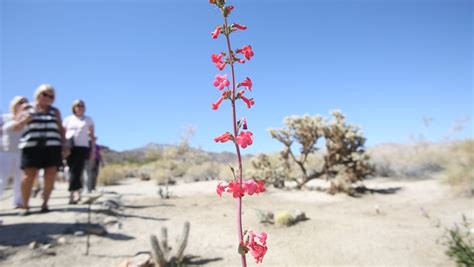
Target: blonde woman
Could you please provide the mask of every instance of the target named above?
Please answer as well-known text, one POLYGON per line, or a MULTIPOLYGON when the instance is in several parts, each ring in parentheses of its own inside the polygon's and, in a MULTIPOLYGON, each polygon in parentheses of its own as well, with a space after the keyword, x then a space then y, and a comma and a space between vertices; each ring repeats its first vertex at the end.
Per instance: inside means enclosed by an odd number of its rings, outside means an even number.
POLYGON ((37 177, 40 169, 44 169, 44 178, 43 201, 41 208, 41 213, 49 212, 48 203, 49 198, 54 186, 55 178, 59 167, 62 166, 62 154, 64 142, 64 133, 61 122, 61 115, 58 109, 52 106, 55 98, 55 91, 53 86, 46 84, 42 84, 37 89, 34 96, 35 102, 29 111, 31 115, 31 121, 26 124, 19 146, 22 152, 21 165, 23 172, 22 188, 23 206, 23 210, 20 215, 29 215, 29 200, 34 179, 37 177))
POLYGON ((73 114, 65 118, 63 122, 63 126, 66 132, 65 136, 70 147, 70 154, 67 158, 67 164, 69 167, 69 178, 70 204, 77 204, 81 197, 82 183, 82 178, 86 160, 94 161, 95 154, 94 123, 91 117, 85 115, 85 103, 81 100, 75 100, 72 105, 72 112, 73 114))
POLYGON ((2 129, 3 133, 1 141, 4 152, 3 166, 0 170, 0 176, 3 181, 1 190, 3 190, 9 177, 13 177, 13 203, 16 208, 22 207, 23 203, 21 191, 21 170, 20 168, 21 152, 18 146, 21 138, 24 127, 31 121, 32 117, 28 111, 30 107, 26 98, 22 96, 15 96, 10 103, 11 118, 4 123, 2 129))

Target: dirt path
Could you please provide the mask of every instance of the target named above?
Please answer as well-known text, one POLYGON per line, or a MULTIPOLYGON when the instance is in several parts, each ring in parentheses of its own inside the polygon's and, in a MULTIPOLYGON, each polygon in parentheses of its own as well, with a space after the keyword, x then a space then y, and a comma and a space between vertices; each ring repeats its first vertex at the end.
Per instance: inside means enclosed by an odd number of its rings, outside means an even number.
MULTIPOLYGON (((244 225, 255 230, 268 232, 269 250, 261 266, 455 266, 444 254, 444 248, 436 242, 443 232, 438 224, 449 226, 460 220, 462 214, 467 215, 470 220, 474 220, 474 200, 452 196, 449 190, 435 180, 411 181, 398 181, 387 179, 376 179, 366 182, 367 186, 374 188, 402 188, 394 194, 371 194, 358 199, 342 195, 330 196, 324 193, 313 191, 290 191, 270 190, 261 196, 244 198, 244 225), (274 211, 298 209, 304 211, 309 219, 291 227, 285 228, 259 224, 255 209, 274 211)), ((79 234, 87 219, 87 205, 66 205, 68 199, 65 184, 58 183, 51 203, 52 212, 47 214, 36 214, 20 218, 10 206, 9 191, 5 193, 0 202, 0 219, 4 223, 0 228, 0 265, 11 266, 116 266, 138 252, 150 250, 149 235, 153 233, 159 235, 162 226, 167 226, 172 248, 185 220, 191 222, 191 230, 186 254, 194 256, 194 263, 209 266, 239 266, 239 259, 236 253, 235 206, 233 199, 226 197, 220 198, 214 193, 216 182, 204 182, 178 185, 170 188, 174 198, 163 200, 157 194, 158 189, 152 181, 146 182, 131 178, 122 184, 104 188, 106 195, 101 199, 113 199, 120 194, 123 205, 118 217, 105 213, 104 206, 94 205, 92 219, 94 223, 112 222, 106 228, 109 234, 105 236, 91 236, 90 256, 85 256, 86 237, 79 234), (33 240, 43 244, 54 243, 59 237, 64 237, 67 244, 57 244, 46 250, 27 248, 33 240)), ((254 261, 248 256, 249 266, 255 266, 254 261)), ((33 205, 39 206, 40 200, 34 198, 33 205)))

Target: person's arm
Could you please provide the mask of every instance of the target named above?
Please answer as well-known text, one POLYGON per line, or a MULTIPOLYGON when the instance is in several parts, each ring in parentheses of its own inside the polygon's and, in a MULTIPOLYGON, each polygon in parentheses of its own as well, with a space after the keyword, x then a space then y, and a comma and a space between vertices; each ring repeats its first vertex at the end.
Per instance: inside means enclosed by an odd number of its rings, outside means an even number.
POLYGON ((93 119, 90 119, 89 130, 89 140, 91 140, 90 158, 91 161, 95 161, 95 154, 96 144, 95 139, 94 124, 92 120, 93 119))
POLYGON ((14 120, 12 124, 10 124, 8 128, 7 126, 8 131, 9 129, 13 129, 15 131, 19 131, 23 129, 32 119, 32 115, 27 111, 24 111, 20 116, 19 120, 14 120))
POLYGON ((62 119, 60 111, 56 108, 54 108, 54 111, 56 115, 58 127, 59 132, 61 136, 61 142, 63 149, 64 157, 67 157, 70 153, 70 148, 67 147, 66 142, 65 133, 65 129, 62 124, 62 119))

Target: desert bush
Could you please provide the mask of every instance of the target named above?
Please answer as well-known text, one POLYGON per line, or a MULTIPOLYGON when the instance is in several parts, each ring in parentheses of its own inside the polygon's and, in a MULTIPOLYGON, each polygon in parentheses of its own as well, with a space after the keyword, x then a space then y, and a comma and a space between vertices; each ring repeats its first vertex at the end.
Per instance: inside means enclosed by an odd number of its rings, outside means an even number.
POLYGON ((443 178, 444 182, 450 185, 462 193, 470 195, 474 195, 474 140, 466 140, 461 142, 453 144, 450 148, 443 161, 444 169, 442 173, 443 178))
POLYGON ((188 168, 185 175, 184 176, 185 181, 197 181, 210 180, 217 179, 219 175, 220 169, 218 164, 211 162, 206 162, 200 165, 193 165, 188 168))
POLYGON ((98 179, 98 183, 101 185, 106 185, 104 186, 117 184, 120 180, 124 179, 127 175, 129 173, 132 171, 133 167, 125 165, 117 164, 108 164, 101 169, 99 173, 98 179))
POLYGON ((282 211, 275 214, 275 225, 281 227, 285 227, 290 226, 293 222, 293 217, 291 213, 287 211, 282 211))
POLYGON ((474 266, 474 238, 472 232, 473 230, 464 215, 461 225, 456 225, 450 229, 446 229, 444 234, 442 238, 442 244, 447 247, 446 254, 452 259, 456 262, 457 266, 462 267, 467 267, 474 266))
POLYGON ((284 145, 284 149, 281 152, 282 165, 284 169, 284 176, 288 179, 296 182, 296 188, 300 188, 311 180, 325 178, 331 181, 331 193, 343 191, 349 194, 353 194, 353 190, 351 184, 361 180, 373 173, 373 167, 369 162, 369 157, 364 148, 365 140, 359 127, 352 125, 346 123, 344 115, 339 111, 332 111, 333 120, 329 122, 320 115, 312 116, 307 115, 301 116, 291 116, 284 119, 285 128, 281 129, 270 129, 270 134, 284 145), (319 168, 310 167, 309 162, 312 156, 317 160, 317 155, 322 155, 322 160, 319 168), (316 153, 321 149, 316 146, 320 138, 325 140, 325 151, 321 154, 316 153), (294 175, 293 166, 297 166, 300 175, 294 175), (293 152, 294 145, 299 147, 299 155, 293 152), (332 181, 337 177, 337 182, 332 181), (342 187, 342 183, 348 184, 342 187))
POLYGON ((259 180, 263 180, 266 184, 270 184, 277 188, 283 188, 285 185, 285 175, 286 173, 284 167, 278 162, 278 158, 273 155, 268 155, 263 153, 253 157, 250 161, 250 166, 244 169, 247 169, 246 175, 247 177, 259 180))

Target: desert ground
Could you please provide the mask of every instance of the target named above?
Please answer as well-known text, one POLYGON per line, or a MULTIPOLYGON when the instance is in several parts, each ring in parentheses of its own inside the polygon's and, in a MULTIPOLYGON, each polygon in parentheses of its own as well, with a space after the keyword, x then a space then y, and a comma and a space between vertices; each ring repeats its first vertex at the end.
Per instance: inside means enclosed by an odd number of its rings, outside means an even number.
MULTIPOLYGON (((356 198, 341 194, 332 196, 320 191, 306 190, 297 191, 269 188, 264 194, 244 197, 244 228, 267 232, 269 250, 260 266, 456 266, 445 254, 445 247, 438 242, 445 229, 460 221, 463 214, 472 222, 474 218, 474 199, 453 194, 449 187, 439 182, 437 178, 411 180, 383 178, 374 178, 364 182, 365 186, 375 189, 389 189, 390 193, 375 193, 356 198), (303 211, 309 219, 288 227, 260 223, 256 211, 260 210, 276 212, 295 209, 303 211)), ((20 217, 11 205, 11 190, 6 191, 0 200, 0 266, 119 266, 138 253, 151 251, 150 234, 156 234, 159 239, 162 226, 168 227, 170 247, 176 247, 175 239, 181 234, 184 222, 189 221, 191 226, 188 244, 185 251, 190 266, 241 266, 237 249, 236 218, 236 202, 228 195, 219 198, 215 192, 217 181, 182 183, 169 187, 171 198, 163 199, 159 196, 156 181, 142 181, 137 178, 123 179, 119 185, 99 187, 99 193, 84 195, 83 199, 102 193, 101 197, 92 206, 91 219, 94 225, 105 225, 107 235, 90 235, 89 255, 85 255, 87 238, 83 230, 88 218, 88 205, 68 205, 67 183, 57 182, 50 205, 52 212, 45 214, 37 213, 41 201, 39 197, 32 200, 33 215, 20 217), (120 203, 119 209, 108 208, 104 205, 112 200, 120 203), (38 248, 33 249, 32 241, 37 243, 38 248)), ((247 258, 248 266, 257 266, 250 254, 247 258)))

